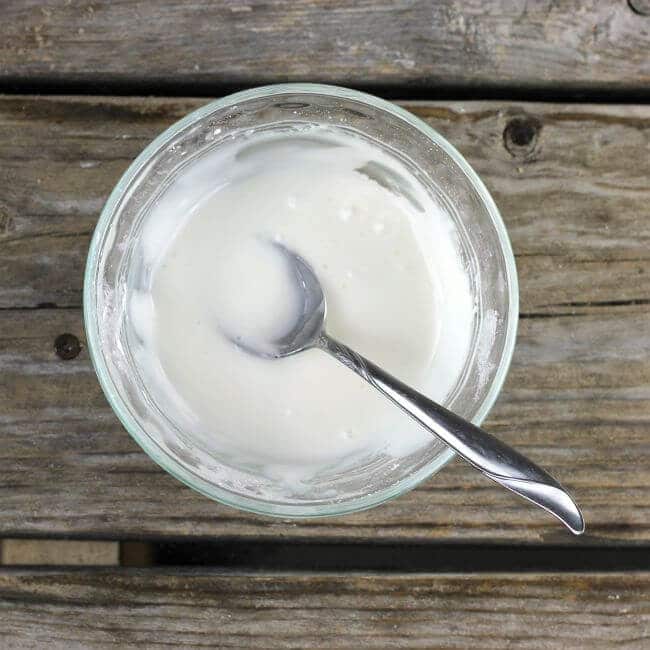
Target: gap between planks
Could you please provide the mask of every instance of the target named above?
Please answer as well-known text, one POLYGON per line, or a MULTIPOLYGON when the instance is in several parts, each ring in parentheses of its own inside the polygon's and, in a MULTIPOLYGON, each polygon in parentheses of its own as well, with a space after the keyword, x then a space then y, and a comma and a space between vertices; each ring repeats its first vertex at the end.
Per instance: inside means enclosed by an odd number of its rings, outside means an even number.
MULTIPOLYGON (((420 101, 486 101, 515 102, 542 102, 546 103, 610 105, 637 105, 650 104, 650 89, 645 87, 631 88, 599 88, 556 86, 545 88, 503 85, 486 83, 475 86, 444 84, 433 87, 424 85, 346 83, 332 79, 321 83, 339 85, 393 101, 411 102, 420 101)), ((119 79, 85 80, 41 77, 37 78, 10 77, 0 80, 0 95, 9 96, 39 95, 62 96, 76 95, 92 98, 114 97, 183 98, 189 97, 210 100, 268 84, 264 81, 236 84, 202 81, 184 83, 174 79, 142 79, 132 82, 119 79)))
POLYGON ((20 538, 6 538, 0 541, 0 564, 4 566, 112 567, 208 567, 238 571, 322 572, 329 571, 380 571, 396 573, 469 573, 583 572, 650 571, 650 547, 641 545, 619 547, 594 545, 578 549, 571 545, 560 546, 489 544, 445 544, 282 542, 252 542, 245 540, 218 540, 200 539, 189 541, 162 539, 146 541, 122 540, 76 540, 20 538))

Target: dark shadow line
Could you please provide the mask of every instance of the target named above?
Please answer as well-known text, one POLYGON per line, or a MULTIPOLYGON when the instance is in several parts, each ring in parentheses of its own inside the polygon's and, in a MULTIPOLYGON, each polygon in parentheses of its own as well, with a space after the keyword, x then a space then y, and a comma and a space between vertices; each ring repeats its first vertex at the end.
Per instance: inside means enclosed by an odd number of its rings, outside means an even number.
POLYGON ((0 306, 0 312, 21 312, 26 311, 49 310, 78 310, 82 309, 82 304, 72 304, 60 305, 50 302, 44 302, 31 306, 18 306, 14 307, 6 306, 0 306))
POLYGON ((173 541, 148 542, 145 564, 139 564, 137 559, 142 557, 142 545, 138 543, 138 552, 131 563, 127 546, 123 548, 122 563, 126 566, 195 566, 247 570, 302 571, 380 571, 441 573, 446 572, 550 572, 560 571, 583 572, 601 572, 650 570, 650 549, 646 546, 627 546, 527 545, 459 544, 349 543, 324 543, 173 541))
MULTIPOLYGON (((650 86, 613 87, 592 85, 587 86, 563 84, 540 86, 524 84, 467 84, 439 83, 434 80, 402 83, 352 83, 344 78, 333 78, 326 83, 354 88, 391 99, 440 101, 471 100, 535 101, 571 103, 635 104, 650 103, 650 86)), ((76 77, 39 76, 26 78, 17 76, 0 77, 0 94, 94 95, 182 97, 216 97, 259 85, 278 83, 278 79, 230 79, 223 81, 188 76, 183 80, 153 77, 122 79, 109 76, 96 78, 76 77)), ((306 82, 310 79, 291 79, 295 82, 306 82)))
POLYGON ((582 314, 567 312, 550 313, 544 312, 523 312, 519 314, 519 318, 523 320, 528 319, 547 319, 565 317, 578 317, 587 315, 589 314, 582 314))
POLYGON ((549 306, 558 307, 590 307, 627 306, 650 305, 650 299, 642 298, 638 298, 634 299, 617 300, 603 301, 569 302, 555 303, 549 306))

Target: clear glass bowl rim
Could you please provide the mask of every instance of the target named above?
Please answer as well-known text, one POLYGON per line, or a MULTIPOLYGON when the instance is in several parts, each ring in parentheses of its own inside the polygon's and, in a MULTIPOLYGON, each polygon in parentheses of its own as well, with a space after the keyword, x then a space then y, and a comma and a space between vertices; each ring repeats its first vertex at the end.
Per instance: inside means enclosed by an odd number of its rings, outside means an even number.
POLYGON ((315 505, 284 504, 260 500, 233 493, 208 482, 180 463, 159 446, 133 418, 113 383, 101 349, 96 310, 96 292, 99 255, 114 214, 124 194, 140 171, 158 151, 171 141, 179 132, 217 109, 234 106, 243 101, 269 96, 288 94, 312 94, 352 100, 371 105, 412 125, 447 153, 464 173, 486 207, 496 230, 506 265, 505 272, 509 302, 506 337, 502 355, 490 388, 472 421, 479 426, 497 399, 508 372, 514 349, 518 322, 519 298, 516 264, 508 234, 497 206, 480 178, 456 148, 425 122, 398 105, 366 93, 342 87, 322 84, 290 83, 262 86, 231 94, 211 102, 185 116, 156 137, 134 160, 113 189, 100 215, 90 244, 84 277, 83 300, 84 322, 89 355, 103 391, 110 405, 127 431, 148 456, 174 477, 196 491, 220 503, 256 514, 299 519, 343 515, 372 508, 409 491, 444 467, 456 454, 449 448, 434 460, 398 482, 384 489, 347 502, 315 505))

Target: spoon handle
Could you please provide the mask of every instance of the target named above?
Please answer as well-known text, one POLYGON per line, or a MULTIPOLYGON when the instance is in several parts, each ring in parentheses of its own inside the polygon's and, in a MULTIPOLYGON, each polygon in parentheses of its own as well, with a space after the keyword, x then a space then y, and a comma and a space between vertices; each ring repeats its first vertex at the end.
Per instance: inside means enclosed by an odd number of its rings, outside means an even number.
POLYGON ((377 389, 424 427, 437 436, 467 461, 486 476, 511 491, 534 503, 555 516, 575 534, 583 534, 585 527, 582 515, 574 500, 555 479, 531 461, 495 437, 443 407, 389 374, 345 345, 323 333, 319 341, 319 347, 329 353, 377 389))

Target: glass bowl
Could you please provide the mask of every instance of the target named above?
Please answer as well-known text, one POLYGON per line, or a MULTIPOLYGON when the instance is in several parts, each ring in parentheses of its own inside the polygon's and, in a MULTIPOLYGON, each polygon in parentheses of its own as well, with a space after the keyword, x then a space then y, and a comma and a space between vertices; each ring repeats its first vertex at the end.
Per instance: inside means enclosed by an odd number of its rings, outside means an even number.
POLYGON ((160 135, 138 156, 115 187, 102 212, 90 246, 84 282, 84 314, 89 352, 106 398, 129 433, 154 461, 193 489, 217 501, 252 512, 285 517, 308 517, 343 514, 369 508, 406 492, 441 469, 455 454, 434 437, 428 446, 395 462, 395 458, 367 458, 367 465, 322 472, 302 494, 285 493, 284 484, 212 452, 174 425, 150 396, 135 367, 128 345, 125 303, 128 293, 128 276, 142 223, 149 207, 165 189, 179 169, 209 149, 253 129, 270 129, 283 124, 322 124, 355 131, 395 152, 453 217, 459 233, 459 253, 470 272, 476 309, 471 354, 461 375, 443 405, 480 425, 500 392, 513 352, 518 316, 518 293, 515 263, 509 240, 497 207, 478 176, 455 148, 424 122, 397 105, 366 94, 339 87, 305 84, 289 84, 263 87, 237 93, 211 103, 185 117, 160 135))

